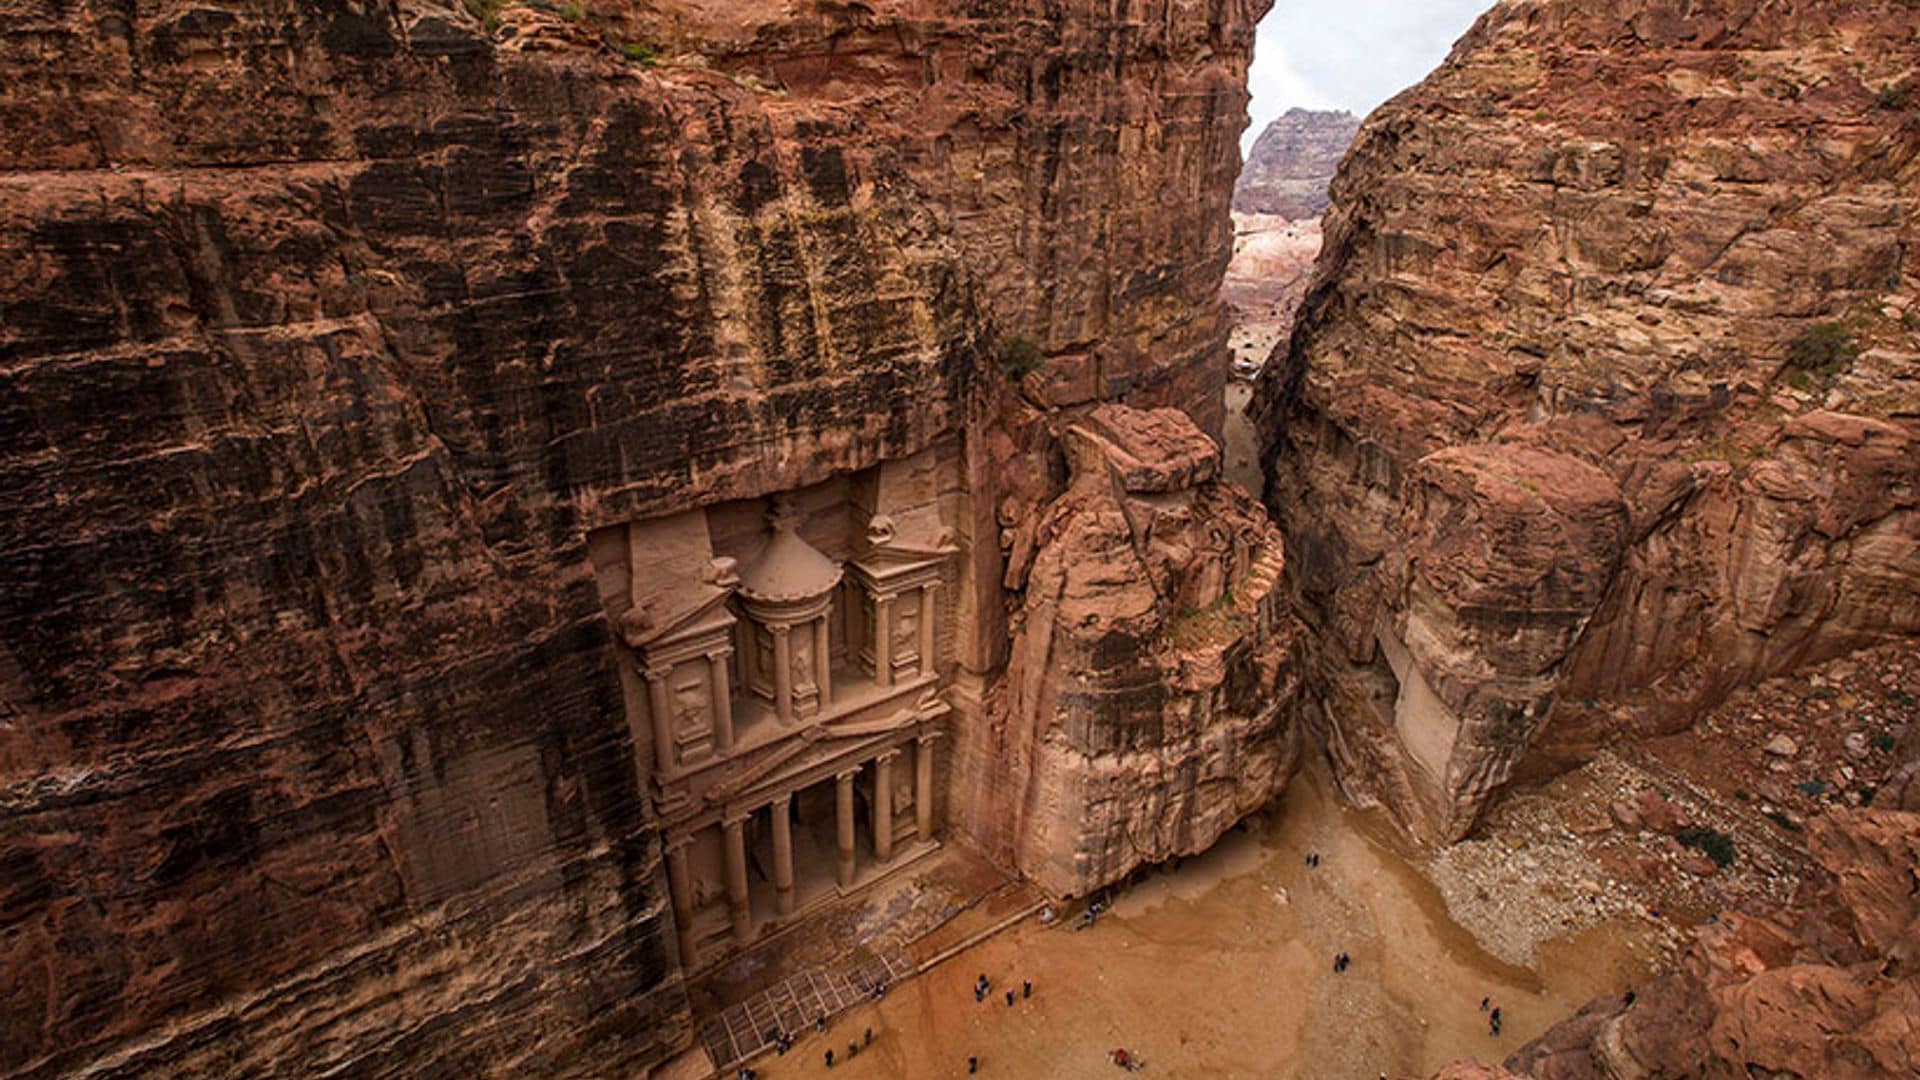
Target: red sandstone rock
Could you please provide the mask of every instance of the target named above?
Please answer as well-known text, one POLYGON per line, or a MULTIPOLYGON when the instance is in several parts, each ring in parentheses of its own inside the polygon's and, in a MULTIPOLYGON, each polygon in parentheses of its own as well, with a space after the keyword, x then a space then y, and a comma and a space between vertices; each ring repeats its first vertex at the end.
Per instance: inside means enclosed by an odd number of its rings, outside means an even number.
MULTIPOLYGON (((166 0, 134 7, 11 5, 0 19, 0 699, 0 1073, 166 1075, 341 1072, 602 1075, 640 1072, 691 1034, 660 872, 661 848, 627 730, 608 626, 587 562, 588 530, 799 487, 961 437, 982 462, 995 438, 976 375, 994 380, 987 326, 1099 360, 1091 399, 1179 405, 1217 429, 1225 332, 1218 295, 1256 3, 594 3, 581 19, 509 3, 486 25, 463 3, 208 6, 166 0)), ((993 515, 1003 493, 984 472, 974 498, 968 664, 974 685, 999 675, 1006 629, 993 515)))
POLYGON ((1635 988, 1634 1000, 1602 998, 1515 1053, 1505 1066, 1535 1080, 1585 1080, 1598 1077, 1699 1077, 1722 1080, 1761 1075, 1863 1080, 1914 1075, 1920 1060, 1920 921, 1912 878, 1920 853, 1920 814, 1879 811, 1838 811, 1809 823, 1810 845, 1831 878, 1818 898, 1774 918, 1733 912, 1701 930, 1680 971, 1635 988))
POLYGON ((1675 729, 1738 686, 1920 630, 1920 272, 1910 257, 1920 216, 1920 146, 1901 95, 1915 61, 1920 10, 1889 4, 1525 0, 1489 11, 1440 71, 1369 118, 1335 183, 1324 252, 1290 352, 1277 353, 1259 390, 1273 504, 1287 535, 1306 620, 1326 635, 1315 650, 1328 736, 1345 790, 1387 803, 1414 833, 1434 841, 1459 836, 1528 752, 1550 768, 1609 740, 1675 729), (1853 343, 1821 360, 1794 361, 1824 335, 1853 343))

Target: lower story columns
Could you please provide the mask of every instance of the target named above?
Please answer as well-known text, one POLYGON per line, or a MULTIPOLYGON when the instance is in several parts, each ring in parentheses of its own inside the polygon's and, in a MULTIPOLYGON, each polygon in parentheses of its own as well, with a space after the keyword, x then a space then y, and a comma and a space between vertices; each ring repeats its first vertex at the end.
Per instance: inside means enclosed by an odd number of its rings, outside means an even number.
POLYGON ((855 817, 853 784, 858 768, 836 773, 836 816, 838 864, 837 869, 837 882, 843 890, 853 885, 855 866, 855 817))
POLYGON ((888 751, 878 756, 874 762, 874 796, 871 810, 874 851, 877 861, 883 864, 891 860, 892 850, 894 815, 893 810, 893 762, 898 756, 898 751, 888 751))
POLYGON ((920 842, 931 841, 933 834, 933 751, 934 735, 919 735, 915 749, 915 783, 914 800, 917 837, 920 842))
POLYGON ((775 913, 784 917, 794 911, 794 871, 791 822, 791 795, 782 795, 771 804, 773 857, 775 884, 775 913))
POLYGON ((751 940, 752 928, 744 833, 745 818, 740 818, 724 822, 725 878, 733 937, 738 944, 745 944, 751 940))
POLYGON ((693 971, 698 965, 697 936, 694 925, 693 895, 687 853, 689 838, 683 837, 668 844, 666 855, 671 904, 678 936, 681 964, 684 971, 693 971))

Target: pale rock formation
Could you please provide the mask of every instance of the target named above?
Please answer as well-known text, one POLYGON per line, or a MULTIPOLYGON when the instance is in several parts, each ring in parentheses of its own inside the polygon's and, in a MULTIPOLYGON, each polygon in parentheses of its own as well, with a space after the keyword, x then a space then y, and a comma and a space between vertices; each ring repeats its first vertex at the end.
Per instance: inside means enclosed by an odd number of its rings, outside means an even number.
POLYGON ((1318 218, 1329 204, 1328 188, 1342 159, 1360 125, 1360 119, 1347 111, 1321 111, 1293 108, 1271 122, 1257 137, 1234 188, 1233 209, 1236 213, 1278 215, 1296 221, 1318 218))

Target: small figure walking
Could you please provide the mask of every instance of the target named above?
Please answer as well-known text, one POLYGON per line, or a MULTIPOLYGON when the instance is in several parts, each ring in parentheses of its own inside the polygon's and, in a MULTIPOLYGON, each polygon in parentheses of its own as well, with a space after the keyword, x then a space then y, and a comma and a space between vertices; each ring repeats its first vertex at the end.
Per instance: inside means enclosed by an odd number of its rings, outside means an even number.
POLYGON ((1490 1034, 1496 1037, 1500 1035, 1502 1023, 1501 1010, 1499 1007, 1495 1007, 1491 1010, 1490 1017, 1490 1034))
POLYGON ((1480 1011, 1484 1012, 1488 1011, 1490 1004, 1490 997, 1483 997, 1479 1005, 1480 1011))
POLYGON ((1032 991, 1032 982, 1029 980, 1023 980, 1022 985, 1022 999, 1030 998, 1032 991))
POLYGON ((1012 1007, 1015 1002, 1015 992, 1011 989, 1005 990, 1005 1002, 1008 1007, 1012 1007))
POLYGON ((855 1042, 850 1040, 847 1050, 846 1058, 850 1060, 856 1056, 859 1050, 859 1045, 855 1042))
POLYGON ((825 1051, 825 1066, 830 1069, 834 1067, 835 1061, 834 1051, 830 1048, 825 1051))
POLYGON ((871 1027, 866 1027, 863 1033, 863 1045, 870 1046, 873 1035, 871 1027))
POLYGON ((1333 966, 1335 972, 1344 972, 1350 965, 1350 955, 1344 951, 1336 955, 1333 966))
POLYGON ((978 976, 974 988, 976 1003, 982 1002, 989 988, 989 982, 986 975, 982 974, 978 976))
POLYGON ((977 1073, 978 1065, 978 1058, 975 1056, 969 1056, 967 1060, 967 1073, 972 1074, 977 1073))

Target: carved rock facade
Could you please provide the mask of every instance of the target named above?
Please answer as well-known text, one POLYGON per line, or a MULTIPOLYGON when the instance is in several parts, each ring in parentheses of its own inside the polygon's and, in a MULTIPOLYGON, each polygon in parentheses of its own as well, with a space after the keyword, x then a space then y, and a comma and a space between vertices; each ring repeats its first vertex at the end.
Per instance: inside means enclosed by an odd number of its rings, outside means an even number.
POLYGON ((0 12, 0 670, 0 1073, 142 1075, 272 1072, 610 1074, 640 1071, 689 1038, 681 947, 721 949, 809 899, 808 827, 833 835, 826 887, 837 887, 846 772, 866 831, 908 853, 949 781, 920 779, 922 735, 971 723, 1007 655, 997 487, 992 325, 1053 357, 1089 358, 1084 400, 1182 406, 1217 429, 1225 328, 1217 295, 1256 2, 596 5, 581 19, 508 3, 485 25, 457 2, 202 5, 165 1, 136 9, 77 5, 0 12), (784 567, 754 561, 782 532, 770 500, 785 493, 804 514, 793 531, 839 577, 826 593, 783 593, 784 567), (932 516, 859 493, 901 467, 935 483, 932 516), (890 667, 902 708, 870 719, 844 696, 890 667), (784 819, 796 858, 790 902, 774 846, 784 819))

